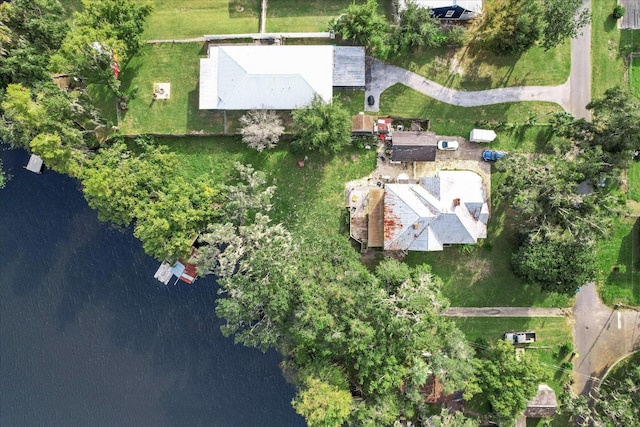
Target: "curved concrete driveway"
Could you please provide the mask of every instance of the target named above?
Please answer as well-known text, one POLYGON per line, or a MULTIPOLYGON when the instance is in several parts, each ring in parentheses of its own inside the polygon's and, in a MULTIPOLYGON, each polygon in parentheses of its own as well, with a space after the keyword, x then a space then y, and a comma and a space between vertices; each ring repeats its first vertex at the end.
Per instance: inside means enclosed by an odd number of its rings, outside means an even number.
POLYGON ((401 83, 437 100, 446 103, 466 107, 471 107, 509 102, 530 101, 546 101, 559 104, 566 110, 570 110, 570 91, 569 80, 561 86, 522 86, 476 91, 461 91, 450 89, 405 69, 384 63, 372 58, 369 62, 370 77, 368 75, 365 98, 372 94, 376 103, 371 106, 367 105, 365 110, 379 112, 379 99, 382 92, 397 83, 401 83))
POLYGON ((613 309, 601 303, 594 284, 591 283, 582 287, 578 293, 574 307, 574 341, 575 351, 579 356, 573 360, 574 368, 574 392, 578 394, 588 394, 596 386, 609 367, 621 358, 640 348, 640 312, 628 310, 613 309))

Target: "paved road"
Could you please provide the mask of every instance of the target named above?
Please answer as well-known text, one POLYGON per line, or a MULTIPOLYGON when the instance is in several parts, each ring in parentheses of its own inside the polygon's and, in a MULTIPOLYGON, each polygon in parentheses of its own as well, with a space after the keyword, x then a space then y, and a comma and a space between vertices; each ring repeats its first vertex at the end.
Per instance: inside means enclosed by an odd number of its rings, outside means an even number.
POLYGON ((562 85, 556 86, 521 86, 478 91, 461 91, 450 89, 405 69, 384 63, 375 59, 368 61, 369 67, 365 96, 374 95, 375 105, 365 107, 367 111, 379 111, 379 99, 382 92, 397 83, 401 83, 442 102, 465 107, 471 107, 509 102, 530 101, 545 101, 557 103, 567 110, 570 110, 570 94, 569 81, 562 85))
POLYGON ((574 392, 578 394, 589 393, 598 383, 608 368, 621 358, 640 348, 640 311, 612 309, 601 303, 597 295, 596 286, 592 283, 582 287, 577 295, 576 302, 574 306, 574 341, 575 351, 579 354, 578 358, 573 360, 574 368, 574 392))
MULTIPOLYGON (((571 67, 570 76, 568 81, 570 88, 570 102, 568 111, 578 118, 590 119, 590 112, 586 109, 586 105, 590 102, 591 96, 591 23, 583 28, 582 33, 576 38, 571 40, 571 67)), ((590 9, 590 0, 583 0, 584 7, 590 9)))
POLYGON ((557 308, 544 308, 522 307, 450 307, 444 314, 445 316, 456 317, 563 317, 568 314, 567 309, 557 308))

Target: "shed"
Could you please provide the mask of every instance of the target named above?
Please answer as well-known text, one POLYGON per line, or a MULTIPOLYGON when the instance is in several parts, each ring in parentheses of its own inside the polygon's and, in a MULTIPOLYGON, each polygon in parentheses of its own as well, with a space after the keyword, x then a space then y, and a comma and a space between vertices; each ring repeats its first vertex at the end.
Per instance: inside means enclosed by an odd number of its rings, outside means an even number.
POLYGON ((496 133, 492 130, 478 129, 473 129, 470 134, 470 139, 469 137, 470 142, 492 142, 497 137, 496 133))
POLYGON ((539 384, 537 394, 533 400, 529 401, 524 413, 525 417, 530 418, 551 418, 556 414, 557 406, 558 406, 555 392, 552 388, 545 384, 539 384))
POLYGON ((437 149, 437 138, 435 133, 429 132, 401 131, 393 133, 393 138, 391 158, 392 161, 406 162, 423 161, 435 161, 437 149))
POLYGON ((362 112, 352 117, 352 134, 359 135, 372 135, 374 132, 374 117, 366 115, 362 112))
POLYGON ((35 173, 40 174, 43 166, 43 160, 38 156, 34 154, 32 154, 29 159, 28 164, 24 167, 28 170, 35 173))

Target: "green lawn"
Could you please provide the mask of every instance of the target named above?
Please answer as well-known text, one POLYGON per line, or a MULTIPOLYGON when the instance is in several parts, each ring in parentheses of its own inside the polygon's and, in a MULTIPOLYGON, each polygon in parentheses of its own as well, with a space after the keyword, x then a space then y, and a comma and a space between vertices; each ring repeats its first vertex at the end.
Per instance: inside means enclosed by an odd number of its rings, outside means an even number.
POLYGON ((621 32, 617 27, 617 23, 611 16, 614 7, 617 3, 617 0, 599 0, 591 3, 592 11, 592 33, 591 37, 592 75, 592 98, 601 97, 607 89, 625 84, 624 79, 625 65, 623 55, 620 51, 621 32))
MULTIPOLYGON (((524 124, 531 117, 535 117, 537 123, 547 123, 549 113, 561 111, 561 107, 553 103, 535 102, 508 103, 479 107, 459 107, 437 101, 401 84, 396 84, 382 93, 380 101, 380 113, 405 117, 418 117, 430 119, 432 130, 442 135, 453 135, 468 136, 472 129, 479 126, 484 121, 495 123, 499 122, 524 124)), ((515 132, 498 131, 498 138, 492 143, 492 147, 508 150, 531 151, 541 151, 546 144, 549 130, 547 126, 534 126, 530 128, 523 128, 515 132)))
POLYGON ((349 0, 273 0, 268 3, 267 11, 266 28, 267 32, 314 32, 327 31, 327 24, 331 18, 339 16, 342 11, 350 4, 349 0))
POLYGON ((570 43, 567 42, 548 52, 536 46, 520 56, 500 56, 476 47, 425 49, 412 54, 392 59, 392 63, 412 71, 447 87, 466 90, 481 90, 494 88, 525 85, 529 86, 540 85, 561 85, 568 79, 570 71, 570 43))
POLYGON ((153 39, 168 39, 200 37, 207 34, 257 33, 259 29, 259 21, 261 0, 152 0, 154 10, 148 20, 143 37, 148 40, 153 39))
POLYGON ((598 252, 599 272, 599 281, 602 285, 600 292, 604 302, 609 304, 620 303, 635 305, 640 305, 640 275, 639 254, 640 222, 635 218, 625 218, 617 222, 612 238, 599 242, 598 252))
POLYGON ((334 236, 348 244, 348 235, 343 228, 344 198, 344 186, 347 181, 367 176, 375 167, 376 155, 374 151, 354 148, 335 156, 323 156, 316 153, 307 153, 304 167, 298 167, 298 161, 303 159, 306 155, 294 155, 288 149, 288 145, 285 141, 277 149, 260 152, 246 148, 237 137, 185 137, 183 138, 164 138, 158 141, 167 145, 178 154, 181 162, 181 170, 186 178, 192 180, 204 173, 209 174, 221 182, 225 182, 235 161, 251 164, 257 169, 266 172, 269 183, 278 186, 274 198, 272 216, 275 221, 284 223, 288 229, 299 233, 303 239, 312 242, 317 240, 317 236, 334 236))
MULTIPOLYGON (((122 84, 125 91, 131 91, 135 94, 129 102, 127 111, 122 114, 121 128, 124 134, 152 133, 183 134, 193 131, 200 131, 220 133, 224 131, 224 114, 220 112, 199 111, 198 103, 199 58, 206 55, 204 43, 179 43, 177 44, 168 44, 146 45, 125 67, 122 74, 122 84), (153 100, 153 85, 157 82, 167 82, 171 84, 170 100, 153 100)), ((234 121, 238 114, 227 113, 228 129, 235 129, 234 121)))
MULTIPOLYGON (((537 354, 547 372, 547 384, 554 389, 559 400, 563 389, 562 384, 570 378, 570 367, 562 368, 562 364, 569 361, 570 354, 560 355, 560 346, 566 343, 572 344, 572 329, 567 319, 563 318, 454 318, 455 323, 464 333, 469 341, 473 342, 480 337, 491 343, 501 339, 504 333, 508 331, 533 330, 537 333, 537 342, 529 346, 526 351, 537 354)), ((558 415, 553 419, 552 426, 563 427, 569 425, 567 417, 562 415, 558 415)), ((538 423, 526 424, 534 427, 538 423)))
MULTIPOLYGON (((632 200, 636 202, 640 202, 640 162, 634 162, 636 161, 630 163, 628 171, 627 182, 628 180, 628 199, 632 200)), ((638 71, 640 72, 640 68, 638 71)))
POLYGON ((557 294, 542 292, 539 286, 526 283, 512 273, 510 265, 511 257, 516 248, 514 238, 516 224, 506 205, 495 197, 501 184, 502 174, 492 172, 492 212, 487 231, 487 239, 476 246, 454 246, 446 248, 440 252, 410 252, 406 261, 412 265, 425 263, 431 265, 434 273, 444 281, 443 292, 453 306, 521 306, 564 307, 570 304, 569 297, 557 294))
POLYGON ((630 89, 634 96, 640 99, 640 58, 634 58, 632 61, 629 72, 629 79, 630 89))

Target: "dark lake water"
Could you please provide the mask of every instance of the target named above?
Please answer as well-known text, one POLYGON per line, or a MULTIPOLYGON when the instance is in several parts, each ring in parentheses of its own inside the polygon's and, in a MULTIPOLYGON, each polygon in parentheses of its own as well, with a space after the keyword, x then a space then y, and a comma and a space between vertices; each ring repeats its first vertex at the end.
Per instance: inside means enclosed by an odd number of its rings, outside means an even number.
POLYGON ((164 286, 152 278, 158 263, 144 254, 140 243, 127 231, 123 232, 98 221, 96 213, 87 206, 74 180, 50 171, 38 176, 23 169, 29 157, 24 151, 2 150, 4 169, 14 176, 0 193, 0 426, 154 426, 234 426, 305 426, 304 421, 289 406, 295 390, 285 382, 279 369, 280 355, 237 346, 219 332, 220 321, 213 312, 217 286, 212 278, 201 279, 191 286, 184 284, 164 286))

